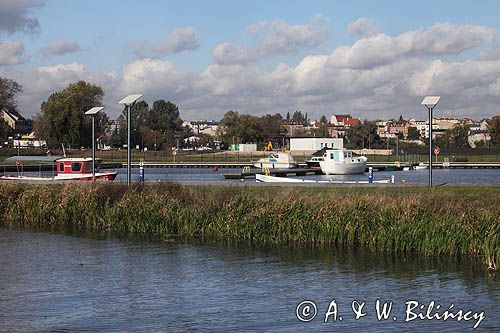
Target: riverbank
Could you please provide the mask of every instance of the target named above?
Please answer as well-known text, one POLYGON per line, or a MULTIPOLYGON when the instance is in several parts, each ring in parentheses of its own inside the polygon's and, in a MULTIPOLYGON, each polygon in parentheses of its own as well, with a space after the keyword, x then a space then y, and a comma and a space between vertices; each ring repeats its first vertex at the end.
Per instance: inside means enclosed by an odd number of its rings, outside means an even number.
POLYGON ((426 256, 453 255, 477 256, 488 269, 498 269, 500 254, 500 187, 476 186, 436 188, 430 189, 424 187, 396 188, 308 188, 213 186, 201 186, 168 184, 133 187, 130 191, 123 185, 100 185, 78 184, 56 185, 31 185, 5 184, 0 187, 0 216, 6 225, 49 230, 76 230, 103 233, 124 233, 165 237, 182 236, 238 240, 267 244, 332 245, 343 247, 363 247, 383 253, 393 252, 414 253, 426 256))

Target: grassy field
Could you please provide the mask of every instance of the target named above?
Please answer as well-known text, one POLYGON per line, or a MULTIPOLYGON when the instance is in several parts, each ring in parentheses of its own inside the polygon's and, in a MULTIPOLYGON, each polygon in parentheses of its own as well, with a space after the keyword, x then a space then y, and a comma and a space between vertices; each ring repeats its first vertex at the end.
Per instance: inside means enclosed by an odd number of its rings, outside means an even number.
POLYGON ((383 253, 413 253, 425 256, 475 256, 484 263, 485 268, 496 270, 500 261, 500 187, 482 187, 476 186, 437 188, 316 188, 217 186, 184 186, 173 184, 138 186, 129 189, 121 185, 29 185, 5 184, 0 187, 0 215, 7 225, 57 231, 74 230, 101 233, 119 233, 165 237, 180 236, 249 241, 262 244, 333 245, 343 247, 362 247, 383 253))

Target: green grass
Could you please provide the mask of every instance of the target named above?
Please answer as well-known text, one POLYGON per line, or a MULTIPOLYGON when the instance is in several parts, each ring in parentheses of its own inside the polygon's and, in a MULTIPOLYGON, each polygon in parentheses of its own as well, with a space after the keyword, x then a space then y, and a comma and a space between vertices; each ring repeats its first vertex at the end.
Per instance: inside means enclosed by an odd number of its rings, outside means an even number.
POLYGON ((361 247, 380 252, 416 253, 427 256, 457 255, 472 255, 483 261, 486 267, 496 269, 500 255, 500 187, 479 187, 421 188, 294 188, 272 187, 192 186, 169 184, 133 187, 129 190, 123 185, 27 185, 5 184, 0 187, 0 214, 7 225, 57 231, 68 230, 141 235, 153 235, 163 237, 182 236, 232 240, 243 240, 261 244, 288 244, 351 247, 361 247))

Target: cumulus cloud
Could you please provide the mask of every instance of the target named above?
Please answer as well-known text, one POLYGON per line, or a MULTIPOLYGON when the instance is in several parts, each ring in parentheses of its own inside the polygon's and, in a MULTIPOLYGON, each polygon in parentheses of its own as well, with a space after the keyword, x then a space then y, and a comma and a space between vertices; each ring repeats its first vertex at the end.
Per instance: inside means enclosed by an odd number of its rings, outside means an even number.
POLYGON ((0 32, 4 31, 10 34, 20 31, 33 33, 39 31, 39 23, 37 19, 30 16, 32 10, 43 6, 44 2, 39 0, 0 0, 0 32))
POLYGON ((483 26, 465 25, 456 25, 448 23, 438 23, 424 30, 409 31, 395 37, 389 36, 383 33, 360 39, 351 46, 343 46, 336 49, 332 55, 332 64, 339 67, 356 68, 370 68, 390 63, 406 57, 427 56, 431 56, 453 54, 458 54, 462 52, 492 41, 496 35, 496 31, 491 28, 483 26))
MULTIPOLYGON (((407 117, 425 119, 425 110, 419 104, 423 95, 434 94, 443 96, 439 109, 439 115, 446 116, 482 118, 497 114, 500 101, 500 54, 489 52, 487 57, 480 56, 459 60, 455 57, 442 57, 442 54, 453 54, 486 43, 494 32, 489 28, 473 26, 457 26, 453 29, 438 25, 425 29, 407 32, 393 38, 384 34, 363 38, 351 45, 338 47, 329 54, 306 56, 296 64, 280 64, 270 71, 255 63, 239 64, 212 64, 199 72, 183 70, 170 61, 148 58, 136 60, 124 66, 119 73, 90 71, 81 64, 77 63, 40 67, 17 80, 26 87, 19 104, 27 109, 39 106, 52 92, 62 89, 70 83, 82 79, 102 86, 106 94, 106 102, 110 117, 116 117, 122 109, 115 103, 123 96, 133 93, 142 93, 148 102, 161 98, 170 100, 179 105, 183 119, 220 119, 226 110, 233 109, 252 114, 281 113, 300 109, 319 119, 322 114, 349 113, 362 118, 391 118, 401 114, 407 117), (444 38, 448 47, 433 46, 436 38, 444 38), (388 44, 394 46, 389 55, 383 57, 376 53, 385 51, 388 44), (377 61, 371 62, 362 57, 368 50, 377 61), (339 54, 348 54, 347 60, 338 60, 339 54), (425 36, 425 46, 415 45, 425 36), (357 46, 364 43, 368 46, 362 48, 357 46)), ((264 23, 251 28, 255 33, 267 35, 270 25, 264 23)))
POLYGON ((22 42, 15 40, 10 41, 0 41, 0 66, 11 65, 15 65, 20 64, 24 62, 23 58, 24 48, 22 42))
POLYGON ((223 43, 215 47, 212 54, 216 63, 221 64, 234 64, 251 62, 274 55, 286 53, 291 53, 307 49, 311 49, 320 45, 328 38, 328 31, 327 27, 308 24, 304 25, 291 25, 283 21, 277 20, 272 22, 263 21, 247 28, 247 32, 256 35, 262 35, 260 42, 255 48, 245 45, 236 45, 229 43, 223 43))
POLYGON ((199 48, 198 33, 196 29, 191 26, 175 28, 166 38, 158 41, 153 41, 145 39, 134 43, 132 47, 134 54, 138 57, 144 57, 168 55, 182 52, 195 50, 199 48))
POLYGON ((76 41, 72 40, 59 40, 48 45, 41 50, 44 55, 48 56, 59 55, 63 55, 77 52, 81 50, 80 47, 76 41))
POLYGON ((366 17, 362 17, 351 23, 349 25, 347 29, 348 34, 352 36, 370 36, 375 35, 381 32, 381 29, 373 22, 367 18, 366 17))

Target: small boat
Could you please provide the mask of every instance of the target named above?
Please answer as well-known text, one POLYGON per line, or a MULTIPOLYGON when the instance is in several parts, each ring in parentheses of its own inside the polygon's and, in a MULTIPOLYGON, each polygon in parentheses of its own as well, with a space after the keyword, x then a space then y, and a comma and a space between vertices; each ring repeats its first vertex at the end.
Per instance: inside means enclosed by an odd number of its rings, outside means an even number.
POLYGON ((279 152, 271 154, 267 157, 262 158, 256 161, 253 161, 253 165, 258 168, 279 168, 288 169, 297 167, 297 163, 291 154, 283 152, 279 152))
POLYGON ((18 175, 20 176, 8 175, 0 176, 0 180, 33 182, 40 181, 44 182, 61 181, 92 181, 94 177, 96 181, 113 181, 118 173, 114 171, 95 172, 95 176, 92 173, 92 158, 63 158, 56 161, 56 165, 57 175, 52 177, 41 177, 18 175))
MULTIPOLYGON (((297 178, 292 178, 271 176, 262 174, 256 174, 256 182, 277 183, 301 183, 324 184, 370 184, 370 180, 332 180, 334 179, 326 180, 309 180, 297 178)), ((379 184, 394 184, 394 175, 390 179, 376 180, 372 180, 371 184, 372 183, 379 184)))
POLYGON ((322 156, 313 156, 310 160, 306 161, 307 166, 310 168, 320 168, 320 162, 325 160, 324 159, 322 156))
POLYGON ((364 156, 354 156, 352 150, 342 149, 327 149, 323 156, 324 160, 320 162, 321 171, 327 175, 339 175, 358 174, 362 173, 366 170, 367 158, 364 156))
POLYGON ((422 163, 420 163, 416 166, 413 168, 416 170, 426 170, 428 169, 428 165, 425 164, 421 162, 422 163))

